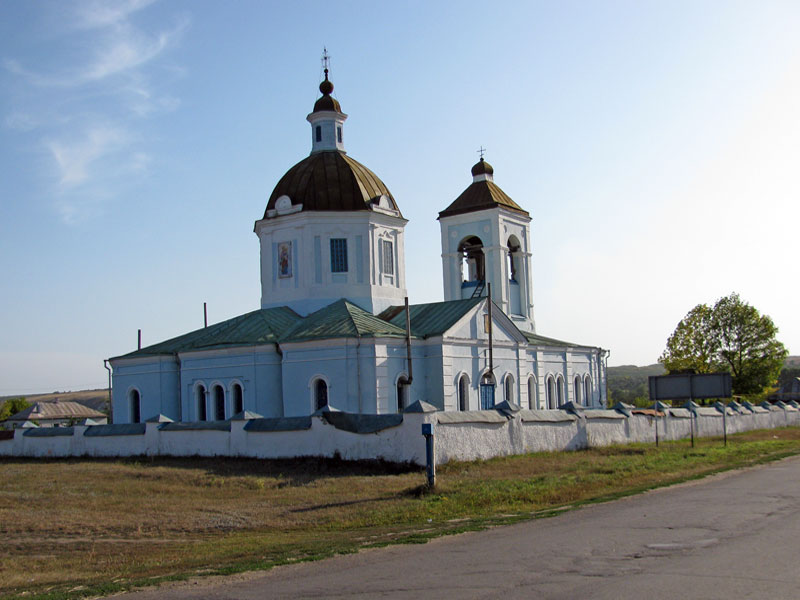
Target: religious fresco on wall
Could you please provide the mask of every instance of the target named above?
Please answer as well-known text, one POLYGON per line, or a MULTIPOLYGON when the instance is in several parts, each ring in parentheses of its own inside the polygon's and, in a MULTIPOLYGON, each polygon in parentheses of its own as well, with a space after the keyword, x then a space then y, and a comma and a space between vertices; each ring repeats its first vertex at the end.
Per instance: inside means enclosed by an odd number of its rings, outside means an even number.
POLYGON ((279 278, 292 278, 292 262, 291 258, 292 246, 292 242, 283 242, 278 244, 278 272, 279 278))

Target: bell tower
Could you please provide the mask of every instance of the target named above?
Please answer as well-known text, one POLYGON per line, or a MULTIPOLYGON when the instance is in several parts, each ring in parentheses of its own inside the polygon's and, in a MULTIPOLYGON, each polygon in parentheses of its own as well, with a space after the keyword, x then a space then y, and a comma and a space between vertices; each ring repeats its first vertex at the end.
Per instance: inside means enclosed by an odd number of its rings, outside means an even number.
POLYGON ((531 257, 529 235, 530 215, 510 198, 493 182, 493 167, 481 155, 480 161, 471 168, 473 183, 439 215, 442 249, 444 297, 446 301, 487 295, 490 283, 494 301, 522 331, 535 332, 531 278, 531 257))

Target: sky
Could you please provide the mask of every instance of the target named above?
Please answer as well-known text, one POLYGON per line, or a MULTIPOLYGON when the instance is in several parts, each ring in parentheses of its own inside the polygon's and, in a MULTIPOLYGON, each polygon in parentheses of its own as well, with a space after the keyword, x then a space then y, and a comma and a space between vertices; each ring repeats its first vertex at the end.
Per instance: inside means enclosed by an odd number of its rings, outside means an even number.
POLYGON ((438 214, 471 183, 470 170, 483 146, 499 186, 531 215, 535 317, 538 334, 610 349, 609 365, 655 363, 679 320, 693 307, 735 292, 777 323, 780 339, 793 354, 800 354, 796 264, 800 205, 800 4, 796 2, 677 1, 417 2, 298 2, 171 0, 80 1, 0 0, 0 395, 99 388, 108 382, 102 360, 135 350, 139 328, 146 346, 202 326, 205 301, 211 324, 260 307, 259 248, 253 228, 280 176, 310 153, 310 128, 305 119, 318 95, 323 46, 330 52, 334 94, 348 115, 344 142, 349 155, 375 171, 387 185, 406 218, 407 289, 412 303, 442 300, 438 214))

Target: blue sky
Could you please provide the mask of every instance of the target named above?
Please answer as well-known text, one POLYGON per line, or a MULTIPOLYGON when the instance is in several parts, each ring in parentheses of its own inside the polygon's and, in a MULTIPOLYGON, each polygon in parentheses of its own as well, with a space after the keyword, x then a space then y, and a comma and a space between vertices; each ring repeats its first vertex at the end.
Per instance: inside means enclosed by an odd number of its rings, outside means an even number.
POLYGON ((537 329, 542 334, 611 349, 610 365, 655 362, 677 322, 695 305, 735 292, 774 319, 790 352, 800 354, 800 324, 794 296, 800 198, 800 5, 795 2, 370 2, 38 1, 4 0, 0 10, 0 395, 103 386, 107 378, 101 359, 134 350, 139 327, 147 345, 201 326, 204 300, 212 323, 259 307, 258 242, 251 230, 278 178, 311 150, 307 116, 318 94, 322 46, 329 49, 335 94, 349 116, 345 134, 348 153, 374 170, 390 188, 406 218, 407 285, 412 303, 442 299, 438 214, 471 182, 469 171, 482 144, 499 185, 532 215, 533 275, 537 329))

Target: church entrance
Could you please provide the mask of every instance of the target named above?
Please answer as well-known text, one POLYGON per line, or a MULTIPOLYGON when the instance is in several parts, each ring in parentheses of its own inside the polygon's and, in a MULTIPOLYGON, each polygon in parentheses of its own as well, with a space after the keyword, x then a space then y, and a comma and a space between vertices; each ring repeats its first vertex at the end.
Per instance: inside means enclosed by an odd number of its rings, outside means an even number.
POLYGON ((480 388, 480 406, 481 410, 488 410, 493 408, 495 404, 495 384, 494 377, 488 372, 481 381, 480 388))
POLYGON ((316 380, 314 385, 315 405, 315 409, 319 410, 328 405, 328 387, 326 382, 321 378, 316 380))

